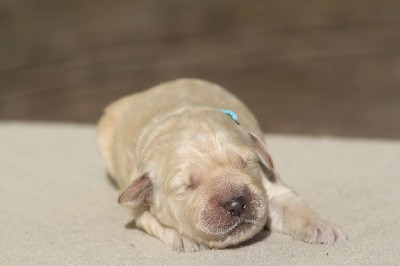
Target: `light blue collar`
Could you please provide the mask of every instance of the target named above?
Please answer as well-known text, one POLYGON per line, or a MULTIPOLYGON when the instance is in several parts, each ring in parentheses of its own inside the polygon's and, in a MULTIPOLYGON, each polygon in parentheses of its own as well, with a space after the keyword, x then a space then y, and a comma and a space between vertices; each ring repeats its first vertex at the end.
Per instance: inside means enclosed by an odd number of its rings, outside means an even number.
POLYGON ((227 115, 238 124, 239 124, 238 120, 238 116, 234 111, 226 109, 221 109, 219 110, 227 115))

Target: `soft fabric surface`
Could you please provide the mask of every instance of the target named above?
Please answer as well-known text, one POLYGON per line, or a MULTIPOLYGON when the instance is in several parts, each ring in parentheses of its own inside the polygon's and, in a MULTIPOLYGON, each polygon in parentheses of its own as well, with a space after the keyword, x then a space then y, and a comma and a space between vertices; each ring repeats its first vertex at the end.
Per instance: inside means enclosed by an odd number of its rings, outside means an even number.
POLYGON ((244 265, 288 263, 303 264, 400 264, 400 210, 400 141, 392 141, 301 137, 293 136, 267 135, 267 142, 276 164, 277 170, 285 181, 327 217, 342 225, 351 240, 331 245, 310 245, 280 234, 263 232, 247 245, 232 249, 203 251, 196 253, 177 253, 158 240, 130 226, 131 216, 128 210, 117 205, 117 193, 106 177, 106 172, 98 153, 94 127, 72 125, 44 124, 0 123, 0 264, 49 264, 54 265, 67 264, 194 265, 215 264, 244 265))

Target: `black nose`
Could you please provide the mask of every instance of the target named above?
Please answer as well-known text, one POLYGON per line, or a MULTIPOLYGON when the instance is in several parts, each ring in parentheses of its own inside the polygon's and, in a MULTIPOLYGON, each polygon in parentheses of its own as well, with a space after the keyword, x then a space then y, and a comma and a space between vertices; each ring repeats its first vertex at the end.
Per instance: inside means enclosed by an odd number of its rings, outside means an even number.
POLYGON ((241 197, 234 198, 223 205, 224 208, 230 215, 235 216, 240 216, 244 211, 246 207, 246 200, 244 196, 239 196, 241 197))

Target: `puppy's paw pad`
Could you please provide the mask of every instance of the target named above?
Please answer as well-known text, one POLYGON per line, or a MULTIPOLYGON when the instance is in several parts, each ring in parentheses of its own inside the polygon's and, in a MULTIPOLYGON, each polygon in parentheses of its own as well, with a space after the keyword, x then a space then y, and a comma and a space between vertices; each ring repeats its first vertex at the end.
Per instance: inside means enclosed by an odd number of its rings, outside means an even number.
POLYGON ((343 230, 338 226, 328 221, 324 220, 319 220, 308 227, 306 231, 309 232, 301 239, 309 243, 316 243, 321 244, 328 243, 332 243, 345 240, 347 239, 347 237, 343 230))
POLYGON ((182 236, 177 239, 176 240, 173 249, 179 252, 195 252, 208 249, 203 245, 198 243, 197 243, 186 237, 182 236))

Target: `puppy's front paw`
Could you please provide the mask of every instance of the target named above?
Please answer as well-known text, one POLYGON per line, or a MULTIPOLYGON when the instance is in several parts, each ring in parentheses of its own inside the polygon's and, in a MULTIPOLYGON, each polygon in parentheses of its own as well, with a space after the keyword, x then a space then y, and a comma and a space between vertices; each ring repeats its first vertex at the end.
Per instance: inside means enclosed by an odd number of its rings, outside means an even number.
POLYGON ((329 243, 333 243, 338 241, 342 241, 347 239, 347 237, 343 230, 338 226, 327 220, 321 219, 316 219, 315 221, 311 221, 301 230, 292 236, 303 241, 310 243, 316 243, 320 244, 329 243))
POLYGON ((173 248, 175 251, 182 252, 196 252, 201 250, 205 250, 208 248, 207 247, 201 244, 197 243, 190 239, 184 236, 180 236, 176 238, 173 244, 173 248))

